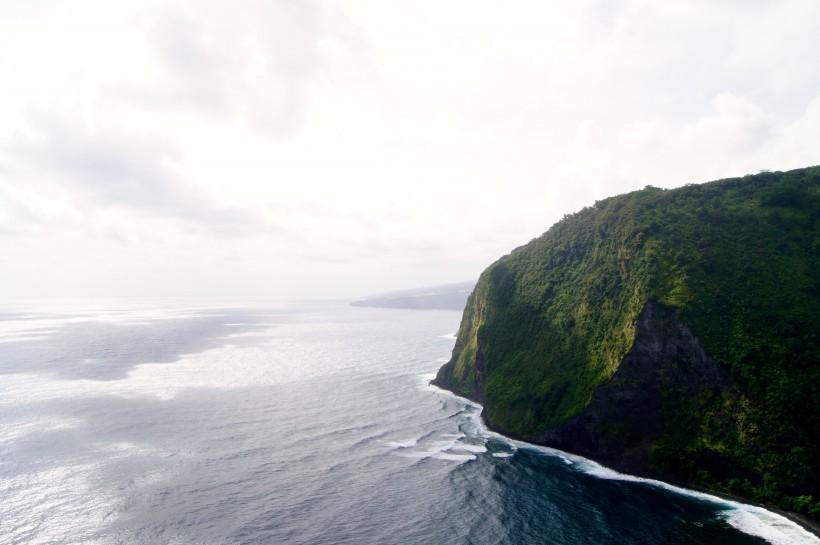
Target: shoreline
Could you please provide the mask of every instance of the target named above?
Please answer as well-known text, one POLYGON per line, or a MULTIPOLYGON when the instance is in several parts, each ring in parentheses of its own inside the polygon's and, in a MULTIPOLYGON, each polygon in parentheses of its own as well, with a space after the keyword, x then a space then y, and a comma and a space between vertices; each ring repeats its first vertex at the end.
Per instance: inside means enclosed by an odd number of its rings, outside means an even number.
POLYGON ((788 519, 816 537, 820 539, 820 522, 811 519, 802 514, 784 510, 771 505, 755 502, 742 497, 689 484, 685 485, 674 483, 668 483, 678 487, 714 496, 729 501, 745 505, 761 508, 784 517, 788 519))
POLYGON ((488 432, 513 442, 522 444, 548 454, 544 449, 555 452, 557 456, 565 455, 594 464, 614 474, 626 477, 629 481, 663 488, 674 493, 682 494, 711 496, 716 499, 727 501, 740 505, 762 509, 772 514, 783 517, 814 537, 820 540, 820 523, 798 513, 783 510, 774 506, 758 503, 748 499, 686 483, 663 481, 653 478, 624 473, 606 466, 595 460, 580 455, 506 435, 492 428, 483 415, 483 404, 455 393, 435 383, 434 379, 428 381, 428 386, 464 401, 482 409, 477 418, 482 427, 488 432))

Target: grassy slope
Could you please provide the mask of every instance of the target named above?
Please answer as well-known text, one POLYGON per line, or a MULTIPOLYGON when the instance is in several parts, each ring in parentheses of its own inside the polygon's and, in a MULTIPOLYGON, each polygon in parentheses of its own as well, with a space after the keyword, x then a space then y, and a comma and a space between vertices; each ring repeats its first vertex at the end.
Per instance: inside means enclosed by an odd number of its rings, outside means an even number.
POLYGON ((593 390, 611 377, 634 340, 634 320, 650 297, 679 310, 708 352, 726 369, 734 384, 719 400, 700 407, 663 407, 669 425, 653 449, 652 464, 705 485, 819 516, 818 473, 820 431, 820 166, 782 173, 766 173, 670 190, 651 188, 604 200, 558 222, 545 234, 494 263, 482 275, 466 309, 453 356, 450 388, 470 395, 483 386, 489 420, 500 429, 523 437, 548 429, 579 413, 589 401, 593 390), (707 450, 720 453, 742 468, 749 478, 721 480, 697 467, 697 454, 707 450), (479 349, 487 359, 486 384, 476 384, 475 361, 479 349))

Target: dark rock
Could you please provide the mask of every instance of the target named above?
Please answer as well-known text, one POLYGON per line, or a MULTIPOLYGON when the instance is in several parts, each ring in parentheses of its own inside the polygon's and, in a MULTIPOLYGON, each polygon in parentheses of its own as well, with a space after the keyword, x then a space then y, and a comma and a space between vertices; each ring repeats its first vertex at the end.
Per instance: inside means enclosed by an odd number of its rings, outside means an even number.
MULTIPOLYGON (((583 412, 565 423, 536 436, 525 437, 530 441, 575 453, 598 461, 616 469, 634 474, 657 475, 651 461, 651 447, 663 426, 674 426, 676 422, 663 422, 665 405, 671 403, 681 404, 701 402, 729 387, 728 380, 717 363, 706 353, 698 340, 674 311, 650 300, 644 307, 637 320, 634 345, 608 383, 596 389, 589 404, 583 412)), ((734 468, 721 467, 721 474, 732 473, 734 468)), ((714 466, 720 465, 713 456, 714 466)))

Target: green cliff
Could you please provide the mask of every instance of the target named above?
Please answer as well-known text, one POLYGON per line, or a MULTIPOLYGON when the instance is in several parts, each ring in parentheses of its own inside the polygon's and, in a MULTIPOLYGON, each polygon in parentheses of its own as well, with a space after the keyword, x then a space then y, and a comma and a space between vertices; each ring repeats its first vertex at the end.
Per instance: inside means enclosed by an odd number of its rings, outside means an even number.
POLYGON ((668 190, 650 187, 601 201, 556 223, 543 235, 503 257, 483 272, 466 306, 451 360, 439 372, 434 383, 485 404, 484 416, 490 426, 509 435, 583 454, 621 470, 703 486, 820 517, 820 226, 820 166, 786 172, 770 172, 668 190))

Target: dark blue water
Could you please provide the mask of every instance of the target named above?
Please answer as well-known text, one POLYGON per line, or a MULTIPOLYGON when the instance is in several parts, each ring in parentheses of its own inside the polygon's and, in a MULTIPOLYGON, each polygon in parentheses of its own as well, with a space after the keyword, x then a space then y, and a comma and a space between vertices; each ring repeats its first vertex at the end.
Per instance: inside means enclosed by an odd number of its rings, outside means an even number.
POLYGON ((762 511, 628 480, 584 460, 515 443, 484 430, 478 417, 480 407, 425 384, 450 352, 460 313, 443 311, 410 311, 333 306, 298 309, 101 309, 64 312, 6 312, 0 316, 0 544, 92 543, 111 544, 460 544, 533 543, 581 545, 819 543, 816 539, 779 517, 762 511))

